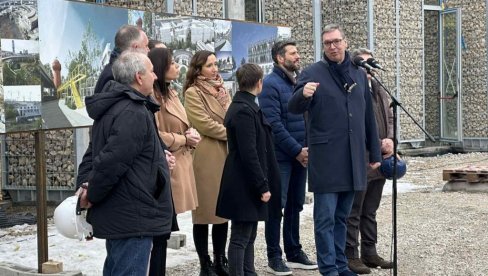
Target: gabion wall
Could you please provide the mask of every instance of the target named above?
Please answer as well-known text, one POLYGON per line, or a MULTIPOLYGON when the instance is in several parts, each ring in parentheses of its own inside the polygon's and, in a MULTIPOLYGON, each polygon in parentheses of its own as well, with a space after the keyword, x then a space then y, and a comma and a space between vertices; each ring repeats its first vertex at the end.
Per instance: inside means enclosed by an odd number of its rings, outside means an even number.
POLYGON ((367 15, 368 13, 368 0, 324 0, 322 3, 322 28, 329 24, 333 23, 340 24, 344 30, 348 43, 349 49, 352 50, 361 47, 367 47, 368 29, 367 15))
POLYGON ((439 16, 437 11, 425 11, 424 14, 424 48, 425 84, 425 93, 424 91, 425 99, 425 109, 426 113, 425 120, 426 122, 425 127, 428 132, 435 137, 440 136, 440 115, 439 110, 440 106, 439 99, 440 94, 439 65, 439 39, 438 35, 439 31, 438 24, 439 16))
MULTIPOLYGON (((374 0, 374 41, 376 57, 389 71, 381 73, 381 75, 384 85, 393 93, 402 104, 405 109, 422 125, 423 124, 424 110, 422 82, 422 54, 423 50, 422 31, 422 1, 414 0, 404 0, 400 1, 399 25, 399 38, 397 37, 396 20, 396 5, 395 0, 374 0), (397 55, 401 59, 397 63, 397 55), (398 41, 400 42, 398 50, 398 41)), ((398 108, 398 114, 400 115, 399 136, 399 141, 410 141, 423 140, 423 134, 407 115, 398 108)))
POLYGON ((295 1, 272 0, 265 0, 264 17, 266 23, 267 23, 291 27, 292 37, 297 43, 297 47, 302 60, 301 63, 302 69, 315 61, 314 56, 313 18, 312 5, 312 1, 294 0, 295 1))
MULTIPOLYGON (((400 74, 397 71, 397 45, 395 0, 375 0, 373 10, 374 22, 373 26, 374 32, 374 48, 376 57, 389 71, 378 75, 387 88, 396 93, 398 98, 406 109, 422 124, 424 113, 422 82, 422 56, 423 46, 421 37, 422 33, 422 2, 417 0, 405 0, 400 3, 400 46, 399 50, 400 60, 400 74), (399 74, 399 91, 397 92, 397 78, 399 74)), ((368 46, 368 24, 367 20, 368 10, 368 0, 328 0, 323 2, 322 27, 330 23, 338 23, 343 26, 349 45, 349 49, 368 46)), ((400 112, 400 140, 423 140, 423 134, 406 115, 400 112)))
MULTIPOLYGON (((74 191, 75 183, 75 170, 73 134, 74 130, 53 130, 45 132, 45 153, 47 180, 46 186, 74 191)), ((6 182, 3 186, 4 189, 19 189, 32 187, 36 187, 36 181, 35 144, 33 132, 17 133, 6 134, 5 143, 6 148, 3 160, 6 160, 7 171, 5 171, 6 182)))
MULTIPOLYGON (((399 39, 400 43, 400 78, 399 93, 397 93, 398 98, 405 108, 420 125, 423 125, 424 115, 423 86, 423 73, 422 69, 423 59, 422 18, 422 1, 414 0, 402 0, 400 3, 400 35, 399 39)), ((400 134, 399 139, 404 141, 419 140, 424 140, 424 134, 407 115, 399 110, 400 118, 400 134)))
MULTIPOLYGON (((160 0, 156 1, 146 0, 129 0, 131 1, 123 0, 107 0, 105 3, 106 5, 134 9, 144 10, 156 12, 166 12, 167 9, 165 0, 161 1, 160 0)), ((174 10, 174 13, 181 15, 192 15, 192 0, 179 0, 174 2, 173 6, 174 10)))
POLYGON ((154 1, 134 0, 107 0, 105 3, 106 5, 126 8, 152 11, 157 12, 164 12, 166 9, 166 1, 154 1))
POLYGON ((375 57, 388 71, 380 74, 381 79, 384 85, 394 94, 396 90, 396 81, 397 77, 396 66, 396 25, 395 0, 375 0, 374 2, 373 11, 374 21, 373 28, 374 36, 373 41, 375 57))
POLYGON ((191 15, 192 13, 192 0, 177 0, 179 1, 174 1, 174 12, 175 14, 186 15, 191 15))
POLYGON ((462 95, 463 137, 468 138, 474 137, 481 138, 488 138, 488 117, 487 68, 486 19, 487 9, 485 0, 476 0, 472 1, 462 0, 449 0, 449 7, 461 7, 462 13, 462 35, 464 39, 465 48, 462 52, 462 75, 463 79, 462 86, 462 95))
POLYGON ((223 1, 221 0, 206 0, 204 1, 197 1, 197 15, 199 16, 206 17, 219 18, 223 18, 223 1))

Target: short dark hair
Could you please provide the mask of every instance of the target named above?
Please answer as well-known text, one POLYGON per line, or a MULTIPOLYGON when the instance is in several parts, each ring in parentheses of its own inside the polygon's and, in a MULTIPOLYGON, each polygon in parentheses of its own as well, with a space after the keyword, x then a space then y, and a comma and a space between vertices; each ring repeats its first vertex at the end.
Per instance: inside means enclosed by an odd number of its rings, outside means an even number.
POLYGON ((275 63, 278 63, 277 57, 278 55, 283 56, 284 56, 286 52, 285 48, 290 45, 295 46, 296 46, 296 42, 289 40, 281 40, 283 41, 279 41, 275 42, 271 50, 271 52, 272 58, 275 63))
MULTIPOLYGON (((153 39, 149 39, 148 43, 148 47, 150 50, 154 48, 158 45, 163 45, 165 44, 161 41, 153 39)), ((166 47, 165 45, 164 49, 166 47)))
POLYGON ((239 88, 240 91, 249 91, 255 88, 257 84, 263 77, 263 72, 262 68, 258 65, 253 63, 246 63, 237 69, 236 75, 239 88))
POLYGON ((346 39, 344 31, 341 25, 334 23, 333 23, 325 26, 321 34, 321 39, 323 39, 324 34, 327 33, 334 32, 332 31, 338 30, 340 33, 343 39, 346 39))

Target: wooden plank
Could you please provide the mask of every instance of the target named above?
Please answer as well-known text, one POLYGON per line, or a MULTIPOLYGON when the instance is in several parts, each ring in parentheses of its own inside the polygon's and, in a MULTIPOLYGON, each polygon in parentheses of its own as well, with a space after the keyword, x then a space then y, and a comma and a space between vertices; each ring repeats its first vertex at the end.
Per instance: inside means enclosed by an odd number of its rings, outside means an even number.
POLYGON ((488 166, 482 165, 468 165, 468 166, 450 169, 443 170, 443 181, 465 181, 469 183, 476 183, 488 181, 488 166))

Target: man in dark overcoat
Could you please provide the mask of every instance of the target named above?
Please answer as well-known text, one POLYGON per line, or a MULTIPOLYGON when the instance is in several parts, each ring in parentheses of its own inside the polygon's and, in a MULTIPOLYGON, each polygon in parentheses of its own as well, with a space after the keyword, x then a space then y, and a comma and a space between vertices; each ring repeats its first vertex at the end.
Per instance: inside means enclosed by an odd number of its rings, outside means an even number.
POLYGON ((370 167, 375 168, 379 167, 381 159, 380 150, 374 115, 365 72, 353 64, 346 49, 348 44, 340 25, 332 24, 325 27, 322 36, 324 55, 322 60, 311 65, 302 71, 293 95, 288 106, 290 113, 303 113, 308 111, 307 122, 309 157, 308 171, 309 179, 309 190, 314 193, 314 218, 317 258, 320 274, 330 276, 347 276, 356 274, 349 270, 344 250, 346 241, 346 221, 352 206, 355 191, 364 190, 366 182, 365 151, 369 150, 370 167))

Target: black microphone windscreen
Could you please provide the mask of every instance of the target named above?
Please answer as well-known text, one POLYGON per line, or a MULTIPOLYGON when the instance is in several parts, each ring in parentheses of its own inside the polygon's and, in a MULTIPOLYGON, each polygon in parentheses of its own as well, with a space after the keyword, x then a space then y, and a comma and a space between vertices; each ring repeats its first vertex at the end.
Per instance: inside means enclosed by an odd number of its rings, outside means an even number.
POLYGON ((378 62, 378 61, 371 57, 372 58, 368 58, 366 62, 368 63, 366 64, 368 64, 374 68, 380 69, 381 70, 386 71, 378 62))
POLYGON ((358 66, 363 66, 364 62, 365 62, 363 58, 359 56, 357 56, 353 58, 353 63, 358 66))

